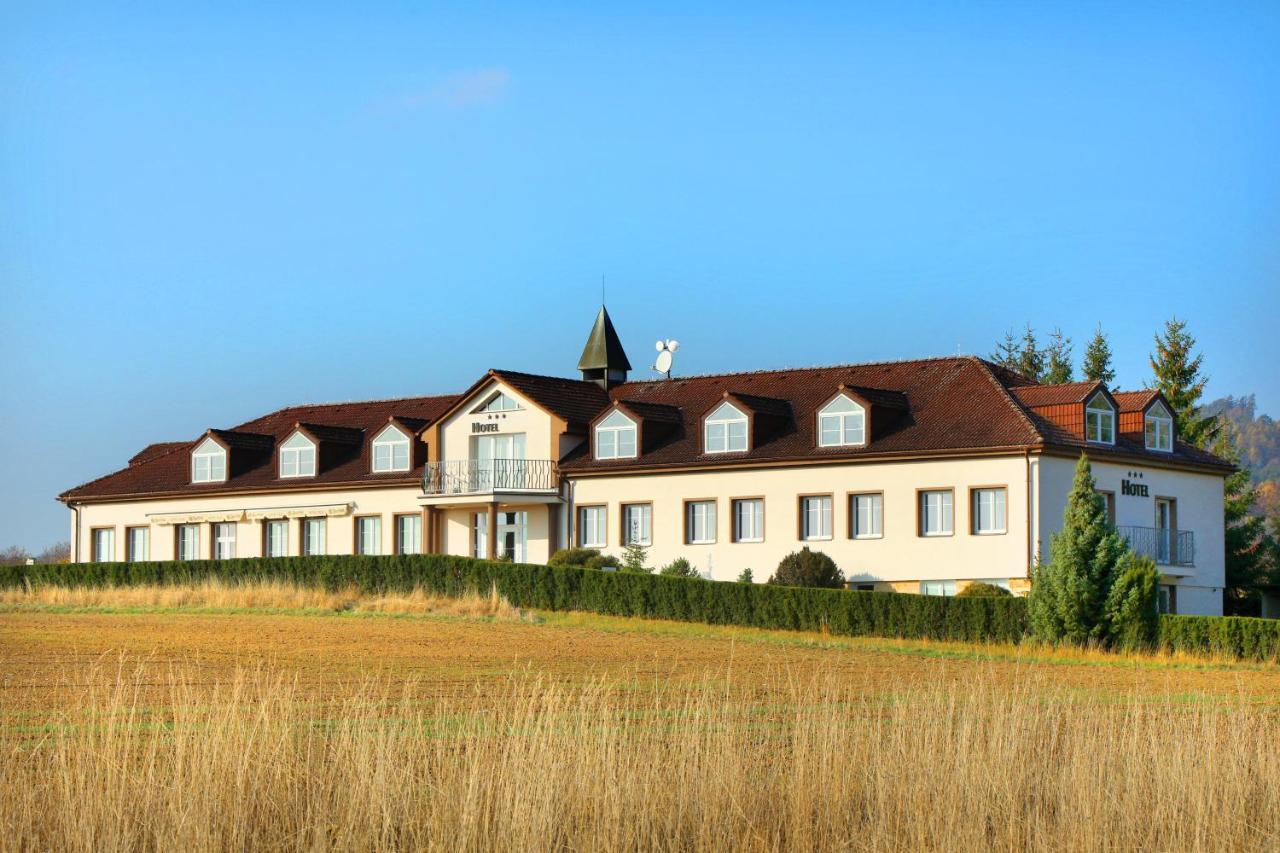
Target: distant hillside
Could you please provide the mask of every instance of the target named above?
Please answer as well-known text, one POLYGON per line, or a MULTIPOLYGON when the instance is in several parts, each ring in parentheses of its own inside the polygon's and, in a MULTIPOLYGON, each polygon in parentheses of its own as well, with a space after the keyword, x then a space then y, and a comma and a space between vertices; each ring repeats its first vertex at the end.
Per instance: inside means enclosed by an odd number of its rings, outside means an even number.
POLYGON ((1249 467, 1255 482, 1259 484, 1260 510, 1265 515, 1280 515, 1280 422, 1267 415, 1257 415, 1255 395, 1250 394, 1240 397, 1225 397, 1213 401, 1205 407, 1205 412, 1225 415, 1236 428, 1242 462, 1249 467))

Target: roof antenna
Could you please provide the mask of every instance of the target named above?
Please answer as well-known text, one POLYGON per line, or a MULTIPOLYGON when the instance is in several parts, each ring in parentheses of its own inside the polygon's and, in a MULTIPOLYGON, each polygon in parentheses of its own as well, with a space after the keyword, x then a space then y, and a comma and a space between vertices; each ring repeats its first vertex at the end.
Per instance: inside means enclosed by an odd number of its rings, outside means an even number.
POLYGON ((606 304, 606 285, 605 274, 602 273, 601 278, 601 302, 602 306, 606 304))
POLYGON ((658 354, 652 370, 664 374, 666 379, 670 379, 673 356, 680 345, 678 341, 673 339, 665 340, 660 339, 654 344, 658 354))

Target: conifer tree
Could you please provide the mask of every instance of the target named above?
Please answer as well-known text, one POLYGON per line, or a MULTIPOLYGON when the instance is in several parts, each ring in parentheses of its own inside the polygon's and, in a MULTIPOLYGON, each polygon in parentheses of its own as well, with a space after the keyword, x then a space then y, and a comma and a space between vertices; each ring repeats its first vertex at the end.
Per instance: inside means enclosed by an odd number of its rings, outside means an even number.
POLYGON ((1060 328, 1055 328, 1051 335, 1049 344, 1045 351, 1047 362, 1044 371, 1043 381, 1050 384, 1058 384, 1072 382, 1074 377, 1071 359, 1072 349, 1071 339, 1064 335, 1060 328))
POLYGON ((1039 381, 1043 378, 1044 370, 1044 354, 1039 348, 1035 334, 1029 323, 1025 330, 1017 357, 1016 370, 1029 379, 1039 381))
POLYGON ((1018 350, 1016 341, 1012 332, 1007 330, 1003 341, 999 342, 990 357, 991 361, 999 365, 1012 370, 1016 370, 1018 363, 1018 350))
POLYGON ((1100 323, 1085 352, 1082 366, 1084 378, 1090 381, 1100 381, 1109 389, 1117 376, 1112 366, 1112 355, 1107 336, 1103 333, 1100 323))
POLYGON ((1252 481, 1249 469, 1242 464, 1236 444, 1234 429, 1224 418, 1210 449, 1215 455, 1236 465, 1238 469, 1224 480, 1225 595, 1224 608, 1228 614, 1255 615, 1259 599, 1258 587, 1266 582, 1269 544, 1264 519, 1251 513, 1257 499, 1257 490, 1252 481))
POLYGON ((1197 341, 1186 329, 1186 322, 1175 318, 1167 321, 1164 332, 1155 336, 1155 351, 1150 358, 1155 380, 1155 387, 1162 391, 1174 410, 1176 439, 1202 448, 1206 447, 1216 431, 1216 417, 1200 415, 1199 402, 1208 380, 1199 373, 1204 355, 1192 353, 1197 341))

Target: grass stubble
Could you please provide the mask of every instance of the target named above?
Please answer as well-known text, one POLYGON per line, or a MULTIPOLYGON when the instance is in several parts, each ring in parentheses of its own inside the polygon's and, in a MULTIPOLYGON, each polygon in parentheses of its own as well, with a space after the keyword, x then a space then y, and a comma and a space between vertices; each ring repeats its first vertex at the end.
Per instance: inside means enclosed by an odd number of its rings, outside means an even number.
MULTIPOLYGON (((157 694, 155 664, 121 655, 69 673, 61 689, 77 691, 77 703, 12 719, 0 729, 0 848, 69 850, 382 849, 523 850, 921 849, 926 850, 1280 850, 1280 717, 1275 703, 1136 691, 1119 699, 1088 696, 1038 677, 1010 679, 978 664, 964 680, 894 685, 808 671, 763 692, 729 661, 700 680, 638 686, 612 675, 564 683, 526 666, 460 695, 440 696, 427 679, 378 674, 319 698, 288 667, 240 665, 212 680, 192 664, 171 663, 157 694)), ((207 589, 195 607, 345 608, 364 604, 287 598, 215 599, 207 589)), ((524 618, 492 595, 453 605, 476 618, 524 618)), ((115 600, 108 606, 183 606, 170 600, 115 600)), ((44 602, 56 606, 105 606, 82 598, 44 602)), ((383 603, 393 613, 410 607, 402 601, 383 603)))

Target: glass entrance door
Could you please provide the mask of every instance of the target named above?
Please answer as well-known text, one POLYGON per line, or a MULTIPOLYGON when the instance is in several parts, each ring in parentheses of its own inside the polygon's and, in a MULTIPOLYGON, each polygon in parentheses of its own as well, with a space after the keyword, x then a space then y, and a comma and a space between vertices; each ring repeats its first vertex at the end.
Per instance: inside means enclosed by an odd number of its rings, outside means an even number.
MULTIPOLYGON (((528 522, 526 511, 499 511, 497 518, 497 533, 495 556, 499 559, 509 559, 515 562, 525 562, 527 550, 528 522)), ((472 515, 472 530, 473 556, 483 559, 487 557, 488 512, 477 512, 472 515)))
POLYGON ((1171 562, 1174 513, 1172 500, 1157 498, 1155 502, 1155 514, 1157 562, 1166 565, 1171 562))
POLYGON ((487 491, 497 488, 515 488, 513 480, 522 467, 521 464, 525 458, 525 433, 520 433, 472 436, 472 464, 473 491, 487 491))

